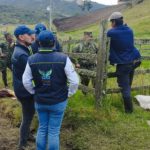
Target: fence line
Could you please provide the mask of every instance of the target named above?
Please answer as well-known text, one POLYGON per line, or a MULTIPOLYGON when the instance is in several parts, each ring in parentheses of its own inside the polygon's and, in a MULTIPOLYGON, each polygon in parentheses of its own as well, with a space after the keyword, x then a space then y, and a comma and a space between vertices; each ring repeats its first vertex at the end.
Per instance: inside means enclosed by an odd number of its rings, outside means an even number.
MULTIPOLYGON (((75 53, 67 52, 67 53, 71 58, 78 59, 85 59, 89 61, 87 62, 93 63, 97 62, 97 66, 96 71, 92 71, 87 69, 80 68, 76 69, 79 74, 80 75, 84 75, 89 77, 90 78, 95 78, 96 80, 95 88, 92 88, 84 85, 80 85, 79 87, 82 91, 87 92, 91 92, 96 95, 95 96, 96 102, 95 100, 96 107, 100 106, 100 103, 104 95, 114 93, 119 93, 121 90, 118 88, 111 89, 107 89, 107 79, 109 78, 113 78, 117 77, 116 73, 114 72, 108 72, 107 68, 108 64, 108 59, 109 41, 111 41, 107 38, 106 34, 107 30, 107 21, 102 21, 100 27, 101 28, 100 31, 101 31, 99 39, 93 39, 93 40, 98 42, 99 43, 99 47, 98 54, 80 53, 75 53)), ((140 45, 140 49, 142 45, 150 45, 150 39, 135 39, 135 43, 136 45, 140 45)), ((139 70, 135 70, 135 75, 146 74, 150 74, 150 69, 143 69, 139 70)), ((76 43, 83 42, 83 40, 72 40, 71 37, 69 41, 64 41, 63 43, 65 44, 69 44, 69 48, 70 50, 71 44, 76 43)), ((134 91, 142 89, 145 90, 147 89, 150 90, 150 85, 146 85, 146 86, 133 87, 132 90, 134 91)), ((150 60, 150 56, 142 56, 142 60, 150 60)))
MULTIPOLYGON (((150 45, 150 39, 135 39, 135 44, 140 45, 140 44, 143 45, 150 45)), ((76 44, 84 41, 84 39, 78 40, 72 40, 71 37, 70 38, 69 36, 70 40, 62 41, 62 44, 76 44)), ((99 38, 94 38, 90 40, 98 42, 99 40, 99 38)))
MULTIPOLYGON (((119 88, 112 88, 114 89, 110 89, 102 90, 103 97, 104 96, 107 94, 109 94, 120 93, 121 91, 121 89, 119 88)), ((95 93, 95 88, 91 88, 90 86, 90 88, 86 86, 81 84, 79 87, 79 89, 80 89, 85 92, 90 93, 95 93)), ((137 91, 142 89, 143 90, 148 90, 146 89, 150 90, 150 85, 145 85, 147 86, 133 87, 130 89, 133 91, 137 91)))
MULTIPOLYGON (((91 71, 87 69, 77 69, 75 70, 79 73, 78 74, 87 76, 91 78, 96 78, 96 71, 91 71)), ((140 70, 135 70, 135 74, 134 72, 135 75, 146 74, 150 74, 150 69, 144 69, 140 70)), ((107 77, 108 78, 112 78, 117 77, 116 72, 109 72, 105 74, 104 75, 105 79, 107 77)))

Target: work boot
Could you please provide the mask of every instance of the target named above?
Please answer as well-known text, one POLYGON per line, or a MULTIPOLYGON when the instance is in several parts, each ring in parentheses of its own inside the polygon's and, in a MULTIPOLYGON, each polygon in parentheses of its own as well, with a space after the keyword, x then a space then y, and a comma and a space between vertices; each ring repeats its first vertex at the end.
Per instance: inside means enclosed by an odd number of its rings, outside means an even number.
POLYGON ((124 104, 125 112, 128 113, 132 113, 133 111, 133 106, 131 98, 123 98, 124 100, 124 104))
POLYGON ((34 135, 30 133, 28 139, 28 141, 33 142, 37 141, 36 140, 36 139, 34 135))
POLYGON ((19 146, 17 150, 25 150, 27 148, 24 146, 19 146))

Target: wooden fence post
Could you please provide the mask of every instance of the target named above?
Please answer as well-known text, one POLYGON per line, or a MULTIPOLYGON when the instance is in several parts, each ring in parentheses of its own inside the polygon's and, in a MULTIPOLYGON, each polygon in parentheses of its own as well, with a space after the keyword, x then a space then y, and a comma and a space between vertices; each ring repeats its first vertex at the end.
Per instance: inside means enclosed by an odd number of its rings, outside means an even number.
POLYGON ((101 99, 103 98, 104 89, 106 85, 104 84, 104 80, 106 80, 107 76, 106 78, 107 62, 107 37, 106 33, 107 29, 107 21, 105 20, 101 22, 100 27, 100 39, 99 50, 97 56, 97 67, 96 80, 95 91, 96 107, 99 107, 101 103, 101 99))
POLYGON ((71 42, 72 38, 73 37, 69 36, 69 38, 68 42, 69 40, 68 45, 67 52, 70 52, 71 48, 71 42))

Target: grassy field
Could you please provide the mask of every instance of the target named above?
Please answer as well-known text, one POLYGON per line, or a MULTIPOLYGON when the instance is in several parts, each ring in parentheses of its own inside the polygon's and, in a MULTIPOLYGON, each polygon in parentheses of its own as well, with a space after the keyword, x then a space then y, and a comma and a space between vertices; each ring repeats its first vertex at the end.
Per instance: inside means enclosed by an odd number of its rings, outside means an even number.
MULTIPOLYGON (((149 141, 150 139, 150 128, 147 122, 150 118, 149 112, 142 109, 138 106, 136 101, 134 99, 134 113, 129 115, 124 113, 122 100, 120 94, 116 94, 108 95, 102 102, 102 106, 97 111, 94 107, 94 99, 93 95, 89 94, 85 96, 79 90, 78 93, 71 98, 68 105, 65 115, 61 132, 61 144, 62 150, 110 150, 108 149, 115 150, 148 150, 150 147, 149 141)), ((2 99, 0 102, 0 107, 1 113, 7 117, 11 122, 15 126, 19 126, 20 122, 21 115, 21 111, 19 105, 19 104, 16 100, 6 99, 2 99)), ((37 128, 37 119, 35 119, 32 128, 37 128)), ((138 94, 144 93, 142 91, 138 93, 132 93, 133 97, 138 94)), ((144 94, 149 94, 149 91, 145 91, 144 94)), ((7 135, 11 136, 11 133, 7 135)))
MULTIPOLYGON (((102 105, 97 111, 94 106, 95 105, 94 96, 90 94, 84 96, 80 90, 69 101, 67 109, 65 115, 61 132, 61 150, 150 150, 150 127, 147 123, 148 120, 150 120, 150 112, 146 111, 139 107, 139 106, 134 98, 135 95, 140 94, 150 94, 150 90, 146 91, 142 89, 140 91, 132 93, 134 105, 134 114, 125 114, 124 112, 122 99, 120 94, 112 94, 108 95, 102 101, 102 105)), ((149 8, 150 4, 150 0, 145 0, 145 2, 139 5, 132 9, 129 9, 124 12, 125 18, 127 22, 133 29, 137 38, 150 38, 150 10, 149 8)), ((21 110, 19 104, 16 100, 6 99, 0 99, 0 112, 9 119, 14 126, 19 126, 20 122, 21 114, 21 110)), ((60 38, 62 36, 64 40, 71 36, 76 39, 82 37, 83 31, 93 31, 94 37, 97 37, 99 34, 99 27, 98 23, 77 31, 73 31, 66 33, 58 33, 60 38)), ((149 75, 142 74, 135 77, 133 84, 133 86, 142 85, 146 85, 150 84, 150 80, 149 75)), ((109 79, 107 88, 117 87, 116 79, 109 79)), ((150 69, 150 62, 144 60, 140 69, 150 69)), ((37 129, 37 121, 36 116, 32 127, 37 129)), ((9 71, 9 86, 11 87, 12 83, 11 74, 9 71)), ((0 89, 4 85, 0 79, 0 89)), ((109 70, 113 71, 116 69, 110 66, 109 70)), ((8 30, 12 31, 13 27, 8 30)), ((10 134, 7 136, 11 136, 11 132, 10 134)))
MULTIPOLYGON (((61 134, 61 149, 64 150, 117 150, 149 150, 150 146, 149 142, 150 138, 150 127, 147 123, 150 119, 150 112, 146 111, 139 107, 134 97, 135 95, 140 94, 145 94, 149 95, 150 91, 144 91, 142 88, 140 91, 132 93, 134 105, 134 114, 125 114, 124 112, 122 99, 120 94, 111 94, 104 98, 101 106, 97 111, 94 106, 95 104, 94 96, 90 94, 84 96, 80 90, 69 101, 62 127, 61 134)), ((7 98, 8 99, 0 99, 0 114, 2 114, 9 119, 9 120, 13 125, 18 127, 20 125, 21 113, 20 105, 16 100, 12 100, 7 98)), ((149 84, 149 75, 142 74, 135 77, 133 84, 133 86, 142 85, 140 86, 149 84)), ((116 79, 109 79, 107 87, 110 88, 117 87, 116 79)), ((142 63, 141 69, 150 68, 150 63, 146 61, 142 63)), ((38 124, 37 122, 37 118, 35 117, 32 127, 34 129, 36 129, 38 124)), ((12 83, 11 74, 10 71, 8 75, 9 82, 9 86, 11 87, 12 83)), ((2 89, 2 81, 0 81, 0 86, 2 89)), ((114 68, 109 68, 109 70, 114 71, 114 68)), ((11 136, 11 132, 5 136, 11 136)))

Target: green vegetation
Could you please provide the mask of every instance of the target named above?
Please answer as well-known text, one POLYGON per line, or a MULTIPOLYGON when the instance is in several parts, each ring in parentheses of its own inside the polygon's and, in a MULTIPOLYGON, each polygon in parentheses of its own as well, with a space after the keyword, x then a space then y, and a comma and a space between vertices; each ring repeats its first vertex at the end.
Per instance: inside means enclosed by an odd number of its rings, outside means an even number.
POLYGON ((150 32, 149 28, 150 24, 150 12, 149 5, 150 7, 150 2, 149 0, 145 0, 144 2, 139 5, 138 5, 132 9, 129 9, 124 12, 125 18, 125 19, 129 25, 130 26, 132 27, 135 32, 135 36, 139 38, 149 38, 150 36, 150 32))
MULTIPOLYGON (((18 0, 0 0, 0 11, 1 9, 0 18, 0 23, 11 23, 16 24, 20 23, 29 24, 34 24, 40 22, 47 21, 48 23, 49 13, 46 9, 49 4, 49 0, 26 0, 22 1, 18 0)), ((53 18, 59 18, 66 17, 83 14, 83 13, 87 13, 83 11, 79 7, 75 1, 70 2, 62 0, 58 0, 56 1, 52 1, 53 9, 53 18)), ((92 7, 91 11, 105 7, 105 5, 98 4, 94 2, 92 2, 92 7)))
MULTIPOLYGON (((120 94, 113 94, 109 95, 103 99, 101 107, 97 111, 94 106, 95 104, 93 95, 89 94, 85 96, 79 91, 69 100, 69 104, 66 111, 61 133, 61 142, 62 150, 150 150, 150 127, 147 123, 148 120, 150 120, 150 116, 149 111, 146 111, 139 107, 136 100, 134 98, 135 95, 140 94, 150 94, 150 90, 146 91, 142 89, 140 91, 132 93, 133 97, 134 105, 134 114, 125 114, 124 112, 122 99, 120 94)), ((137 38, 149 38, 150 14, 149 6, 150 2, 149 0, 145 0, 145 2, 140 5, 137 5, 135 8, 126 10, 124 13, 125 15, 125 19, 128 23, 134 30, 137 38)), ((0 110, 4 115, 8 117, 14 126, 18 126, 20 122, 21 112, 18 102, 14 100, 8 99, 2 99, 0 102, 0 110)), ((93 31, 94 37, 98 36, 99 28, 98 23, 77 31, 73 31, 66 33, 59 33, 59 36, 66 39, 70 36, 76 39, 82 38, 83 31, 93 31)), ((150 84, 149 75, 137 75, 134 80, 133 86, 150 84)), ((108 88, 117 87, 116 79, 108 79, 108 88)), ((140 69, 150 69, 150 62, 144 61, 140 69)), ((35 129, 37 126, 37 120, 35 120, 33 126, 35 129)), ((11 76, 9 73, 9 84, 11 87, 11 76)), ((114 68, 110 67, 109 66, 109 70, 114 70, 114 68)), ((3 85, 0 79, 0 88, 3 85)))
POLYGON ((28 23, 26 24, 31 24, 43 21, 44 20, 48 20, 48 17, 39 12, 35 10, 31 11, 33 10, 29 10, 13 7, 15 6, 10 6, 12 7, 5 5, 0 5, 0 11, 1 9, 0 18, 0 23, 7 24, 23 24, 28 23))

